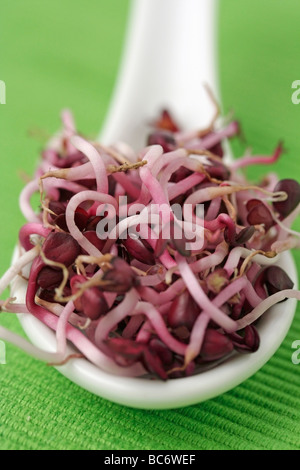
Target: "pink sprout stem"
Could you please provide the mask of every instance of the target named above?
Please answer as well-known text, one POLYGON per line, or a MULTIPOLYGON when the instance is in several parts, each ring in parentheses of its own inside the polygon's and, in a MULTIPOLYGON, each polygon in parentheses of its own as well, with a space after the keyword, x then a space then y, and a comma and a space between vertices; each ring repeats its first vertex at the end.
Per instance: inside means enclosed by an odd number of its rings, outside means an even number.
POLYGON ((38 235, 44 238, 46 238, 50 231, 50 229, 46 228, 40 223, 28 223, 24 225, 20 228, 19 235, 19 239, 20 243, 25 250, 27 251, 31 249, 33 245, 30 239, 31 235, 38 235))
POLYGON ((171 350, 180 355, 184 355, 186 347, 186 345, 177 340, 170 334, 162 317, 159 311, 150 303, 141 301, 137 305, 133 313, 135 315, 143 313, 148 319, 153 328, 156 332, 158 336, 171 350))
POLYGON ((296 299, 300 302, 300 291, 292 289, 287 289, 278 292, 268 297, 260 302, 260 304, 255 307, 251 312, 239 320, 237 320, 236 325, 228 332, 232 332, 240 330, 253 323, 259 318, 270 308, 274 305, 282 301, 287 298, 291 298, 296 299))
MULTIPOLYGON (((206 329, 211 317, 207 311, 203 311, 197 318, 192 330, 189 343, 185 355, 186 359, 188 362, 194 358, 200 353, 204 338, 206 329)), ((246 287, 249 282, 245 277, 240 277, 242 278, 237 279, 224 288, 224 290, 218 294, 212 302, 216 307, 220 307, 228 301, 232 297, 246 287)))
POLYGON ((231 169, 235 171, 235 170, 252 165, 259 164, 272 164, 276 162, 280 157, 282 153, 282 143, 279 143, 279 144, 276 148, 272 156, 260 156, 262 155, 254 156, 248 156, 235 160, 231 165, 231 169))
POLYGON ((191 189, 202 182, 205 178, 206 177, 202 174, 198 173, 193 173, 184 179, 173 185, 168 188, 168 197, 170 201, 171 201, 177 197, 182 194, 185 194, 191 189))
MULTIPOLYGON (((253 251, 243 247, 234 247, 231 251, 224 266, 224 268, 230 277, 232 275, 239 262, 241 258, 247 258, 253 251)), ((277 263, 279 259, 279 254, 271 258, 260 254, 256 254, 251 260, 260 264, 260 265, 269 266, 277 263)))
POLYGON ((208 311, 211 318, 214 321, 226 331, 235 327, 236 322, 231 319, 226 315, 211 302, 203 290, 199 282, 195 276, 193 272, 187 263, 185 258, 178 254, 176 257, 179 270, 189 292, 196 302, 203 310, 208 311))
POLYGON ((35 247, 30 250, 26 252, 15 261, 14 263, 6 272, 2 277, 0 281, 0 295, 6 289, 16 276, 21 273, 23 268, 29 264, 35 259, 39 252, 39 247, 35 247))
POLYGON ((101 156, 94 146, 78 135, 74 135, 71 139, 71 143, 89 159, 93 168, 94 174, 95 180, 96 178, 97 190, 98 192, 108 194, 108 180, 105 166, 101 156))
POLYGON ((57 349, 57 353, 62 355, 63 357, 66 353, 67 344, 66 341, 67 337, 66 335, 67 325, 71 316, 74 312, 74 307, 75 309, 73 302, 72 303, 71 301, 66 304, 61 313, 58 320, 56 329, 57 349))
POLYGON ((77 227, 74 219, 75 211, 80 204, 84 202, 89 200, 96 201, 113 206, 117 212, 118 207, 115 199, 111 196, 106 194, 102 194, 95 191, 86 190, 79 193, 73 196, 70 200, 67 206, 66 211, 66 222, 70 233, 73 237, 82 247, 87 253, 93 256, 98 257, 102 256, 102 254, 83 234, 77 227))
POLYGON ((131 314, 138 301, 138 297, 137 293, 135 289, 131 289, 125 296, 123 301, 120 304, 99 320, 95 333, 95 342, 100 346, 107 337, 109 333, 118 323, 131 314))

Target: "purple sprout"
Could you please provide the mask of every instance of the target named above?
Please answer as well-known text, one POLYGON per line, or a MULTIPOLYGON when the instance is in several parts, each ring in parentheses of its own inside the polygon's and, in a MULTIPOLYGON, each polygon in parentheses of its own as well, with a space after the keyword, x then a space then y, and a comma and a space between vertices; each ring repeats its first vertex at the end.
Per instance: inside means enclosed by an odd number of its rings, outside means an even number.
POLYGON ((236 136, 239 132, 239 124, 234 120, 222 129, 216 129, 215 120, 205 129, 187 131, 182 129, 168 110, 164 110, 153 123, 146 147, 137 153, 123 145, 105 147, 78 134, 71 113, 63 112, 63 131, 43 150, 40 164, 33 179, 23 190, 20 197, 20 208, 27 221, 19 231, 20 256, 0 280, 1 293, 17 275, 30 270, 25 304, 1 301, 1 310, 32 314, 56 333, 57 353, 44 353, 0 326, 0 335, 17 344, 29 353, 50 363, 63 363, 70 358, 66 354, 67 341, 74 345, 79 354, 102 369, 119 375, 142 376, 164 380, 181 378, 211 368, 237 354, 252 354, 260 347, 258 320, 271 306, 288 298, 300 298, 287 273, 276 265, 280 252, 299 245, 299 235, 291 230, 291 224, 299 212, 300 184, 292 179, 278 180, 273 174, 267 183, 253 185, 238 173, 239 169, 255 164, 272 164, 282 155, 282 144, 278 144, 272 156, 245 156, 228 165, 222 160, 224 139, 236 136), (145 216, 154 204, 162 205, 159 222, 169 229, 169 238, 163 238, 163 230, 156 232, 145 216), (106 240, 99 238, 97 228, 104 218, 116 215, 116 231, 106 240), (194 240, 184 230, 192 224, 203 231, 203 245, 193 249, 194 240), (31 195, 41 190, 41 211, 35 214, 30 204, 31 195), (145 207, 142 217, 128 215, 133 204, 141 204, 145 207), (140 237, 122 237, 123 232, 139 226, 140 237), (183 220, 179 220, 170 206, 175 202, 183 211, 183 220), (195 213, 196 204, 205 204, 203 219, 195 213), (188 215, 183 210, 189 203, 193 209, 188 215), (119 203, 119 196, 128 196, 124 205, 119 203))

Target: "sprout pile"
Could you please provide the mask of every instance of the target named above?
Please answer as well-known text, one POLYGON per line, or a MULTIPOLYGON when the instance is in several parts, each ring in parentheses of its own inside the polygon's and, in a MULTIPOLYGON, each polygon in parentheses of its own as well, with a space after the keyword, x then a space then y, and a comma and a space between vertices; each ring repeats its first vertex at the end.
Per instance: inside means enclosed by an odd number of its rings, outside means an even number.
POLYGON ((272 155, 245 155, 228 164, 223 156, 227 140, 239 134, 239 124, 234 120, 218 128, 215 118, 206 129, 191 131, 182 130, 168 110, 163 110, 151 127, 145 148, 135 151, 123 141, 106 146, 85 137, 77 131, 71 113, 66 109, 62 113, 62 129, 44 148, 35 176, 24 188, 20 196, 20 208, 27 221, 19 231, 18 258, 0 280, 0 292, 4 291, 19 275, 27 282, 25 303, 12 297, 0 303, 3 312, 31 314, 54 331, 56 336, 56 352, 46 352, 1 326, 0 337, 17 345, 30 354, 50 364, 59 365, 75 357, 83 357, 108 373, 126 376, 166 380, 189 376, 211 368, 239 354, 253 354, 260 347, 259 320, 270 307, 289 298, 300 298, 288 274, 277 265, 282 252, 299 246, 299 234, 291 228, 300 211, 300 184, 292 179, 279 180, 275 173, 269 173, 257 185, 247 181, 245 169, 251 165, 271 165, 279 159, 283 151, 282 143, 278 144, 272 155), (39 211, 32 209, 31 198, 34 193, 41 194, 39 211))

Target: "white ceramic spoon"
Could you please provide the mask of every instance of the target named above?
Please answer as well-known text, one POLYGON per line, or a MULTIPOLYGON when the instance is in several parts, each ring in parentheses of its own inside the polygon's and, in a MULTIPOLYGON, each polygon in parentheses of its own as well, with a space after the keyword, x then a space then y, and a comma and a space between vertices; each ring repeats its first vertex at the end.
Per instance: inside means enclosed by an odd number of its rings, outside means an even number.
POLYGON ((208 124, 214 111, 212 103, 204 86, 208 84, 215 96, 219 97, 217 86, 215 33, 216 13, 216 0, 134 0, 131 5, 128 28, 128 33, 118 78, 110 108, 100 136, 102 142, 108 144, 121 140, 141 149, 145 144, 145 133, 149 122, 164 107, 175 113, 187 129, 199 128, 208 124))
MULTIPOLYGON (((154 116, 161 107, 167 107, 177 114, 187 128, 204 126, 209 121, 212 110, 211 103, 203 87, 203 83, 207 83, 218 99, 214 38, 216 38, 215 25, 215 2, 211 0, 135 0, 132 4, 129 26, 129 33, 119 77, 111 107, 100 137, 101 141, 107 144, 122 140, 136 147, 144 146, 146 123, 154 116)), ((285 337, 294 316, 296 300, 289 300, 274 307, 264 315, 259 325, 261 344, 258 352, 247 355, 239 355, 213 369, 191 377, 162 382, 136 378, 117 377, 104 372, 83 358, 72 360, 57 369, 72 381, 95 394, 121 404, 139 408, 158 409, 173 408, 197 403, 223 393, 239 384, 256 372, 270 359, 285 337)), ((21 315, 20 320, 27 335, 36 346, 51 351, 56 350, 56 340, 53 332, 31 315, 21 315)), ((278 265, 287 270, 297 289, 297 274, 293 260, 289 253, 285 253, 278 265)), ((27 283, 18 276, 12 285, 12 293, 21 303, 25 296, 27 283)))

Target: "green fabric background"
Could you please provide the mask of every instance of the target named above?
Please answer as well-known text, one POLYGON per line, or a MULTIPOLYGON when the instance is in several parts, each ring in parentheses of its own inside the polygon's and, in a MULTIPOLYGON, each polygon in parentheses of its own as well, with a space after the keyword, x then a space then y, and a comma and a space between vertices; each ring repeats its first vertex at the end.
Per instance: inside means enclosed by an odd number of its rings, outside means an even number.
MULTIPOLYGON (((300 339, 300 308, 285 341, 271 360, 249 380, 222 396, 198 405, 169 411, 148 411, 131 409, 114 404, 88 393, 67 380, 55 370, 26 355, 7 343, 7 365, 0 365, 0 449, 244 449, 300 449, 300 367, 291 363, 292 341, 300 339)), ((0 221, 1 273, 8 268, 18 230, 23 220, 18 208, 18 197, 23 184, 21 173, 31 175, 46 135, 56 131, 60 124, 59 111, 66 106, 73 110, 80 131, 96 136, 105 115, 113 87, 122 48, 128 4, 128 0, 42 0, 0 0, 0 79, 7 83, 7 105, 0 105, 0 221)), ((284 139, 286 152, 282 160, 273 167, 283 177, 299 178, 300 128, 300 107, 291 103, 291 83, 300 77, 300 3, 296 0, 222 0, 220 7, 220 69, 222 98, 225 113, 233 110, 242 124, 244 140, 235 140, 233 147, 236 154, 240 154, 250 145, 255 152, 271 153, 279 139, 284 139)), ((0 323, 22 334, 18 321, 13 315, 1 314, 0 323)), ((266 170, 250 169, 249 178, 256 179, 266 170)), ((300 268, 300 253, 295 253, 295 258, 300 268)), ((294 226, 300 230, 300 222, 294 226)))

